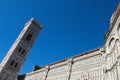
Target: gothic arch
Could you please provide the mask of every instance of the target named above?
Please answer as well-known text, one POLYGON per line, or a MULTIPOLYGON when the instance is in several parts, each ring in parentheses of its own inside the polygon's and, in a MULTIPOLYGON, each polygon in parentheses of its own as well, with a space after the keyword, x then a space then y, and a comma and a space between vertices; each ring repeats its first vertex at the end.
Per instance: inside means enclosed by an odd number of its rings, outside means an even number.
POLYGON ((113 36, 108 43, 108 50, 111 51, 115 44, 115 38, 113 36))
POLYGON ((82 80, 88 80, 89 78, 88 71, 86 70, 84 70, 81 75, 82 80))

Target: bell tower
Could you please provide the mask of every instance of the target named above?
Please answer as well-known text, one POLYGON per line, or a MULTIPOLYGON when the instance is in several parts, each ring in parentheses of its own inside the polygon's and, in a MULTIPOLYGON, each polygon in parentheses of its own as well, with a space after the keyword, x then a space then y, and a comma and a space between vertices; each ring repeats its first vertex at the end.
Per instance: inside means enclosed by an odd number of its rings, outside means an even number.
POLYGON ((16 80, 21 68, 23 65, 29 53, 29 52, 33 45, 39 33, 42 28, 43 27, 39 24, 38 24, 36 20, 32 18, 30 21, 25 24, 25 26, 20 34, 10 49, 0 65, 0 80, 16 80))

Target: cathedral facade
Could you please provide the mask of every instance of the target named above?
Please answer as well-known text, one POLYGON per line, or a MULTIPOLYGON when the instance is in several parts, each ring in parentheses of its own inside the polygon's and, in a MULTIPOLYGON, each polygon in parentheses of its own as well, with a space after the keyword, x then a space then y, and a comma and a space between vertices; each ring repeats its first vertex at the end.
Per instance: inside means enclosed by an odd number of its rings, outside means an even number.
POLYGON ((32 72, 17 76, 23 64, 37 36, 42 27, 34 20, 33 19, 25 25, 25 27, 13 45, 1 64, 0 65, 0 80, 120 80, 120 2, 117 7, 110 20, 110 25, 109 29, 105 35, 104 38, 104 45, 100 47, 83 53, 72 57, 67 59, 62 60, 43 67, 35 66, 34 70, 32 72))
POLYGON ((73 57, 63 60, 57 62, 43 67, 39 69, 21 76, 20 75, 19 80, 120 80, 120 2, 117 8, 113 14, 110 20, 110 25, 109 29, 105 35, 104 37, 105 41, 104 40, 104 45, 99 48, 85 52, 79 55, 77 55, 73 57))

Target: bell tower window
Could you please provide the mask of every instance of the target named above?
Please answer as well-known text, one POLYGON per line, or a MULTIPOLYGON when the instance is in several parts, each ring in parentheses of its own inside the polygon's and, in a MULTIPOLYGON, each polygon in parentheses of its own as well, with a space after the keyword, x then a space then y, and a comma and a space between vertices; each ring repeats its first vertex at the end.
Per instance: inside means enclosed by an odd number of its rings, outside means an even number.
POLYGON ((32 37, 32 34, 28 34, 27 38, 25 39, 28 41, 30 41, 32 37))
POLYGON ((13 66, 13 65, 15 61, 13 60, 10 65, 13 66))
POLYGON ((21 52, 22 48, 21 46, 18 51, 19 52, 21 52))
POLYGON ((17 62, 14 67, 17 68, 18 64, 17 62))
POLYGON ((26 50, 24 48, 20 47, 19 47, 18 51, 20 54, 24 54, 26 50))
POLYGON ((12 60, 11 64, 10 62, 10 66, 11 66, 17 69, 19 64, 19 63, 14 60, 12 60))
POLYGON ((23 49, 22 52, 23 55, 25 53, 25 49, 23 49))

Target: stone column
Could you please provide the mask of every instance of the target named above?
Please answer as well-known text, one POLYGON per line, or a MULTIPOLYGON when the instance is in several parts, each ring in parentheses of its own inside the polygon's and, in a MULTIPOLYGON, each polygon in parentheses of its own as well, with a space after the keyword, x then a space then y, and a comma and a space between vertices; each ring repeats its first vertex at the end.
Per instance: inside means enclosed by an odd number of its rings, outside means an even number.
POLYGON ((72 70, 73 58, 69 58, 71 59, 68 59, 68 71, 67 80, 70 80, 72 70))
POLYGON ((47 78, 50 66, 46 66, 45 68, 45 72, 43 80, 46 80, 47 78))
POLYGON ((101 48, 100 47, 99 53, 102 57, 102 72, 101 70, 102 76, 102 80, 105 80, 103 79, 107 80, 105 79, 106 75, 106 72, 105 74, 106 70, 106 57, 105 59, 106 56, 105 51, 105 47, 101 48))
POLYGON ((116 71, 117 80, 119 80, 119 78, 120 72, 119 74, 120 66, 119 67, 120 59, 120 46, 119 48, 120 43, 119 39, 116 39, 116 49, 117 55, 116 53, 117 58, 116 71))

